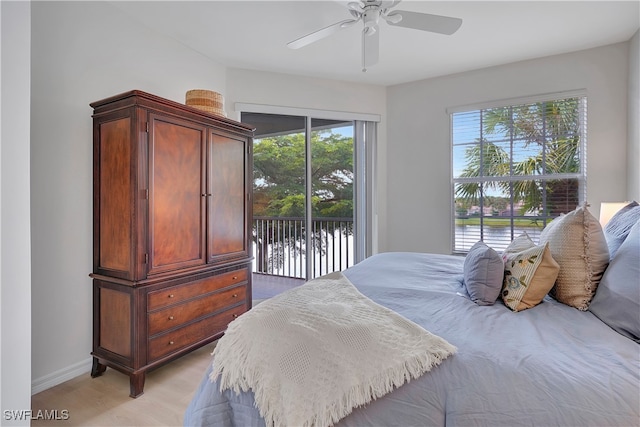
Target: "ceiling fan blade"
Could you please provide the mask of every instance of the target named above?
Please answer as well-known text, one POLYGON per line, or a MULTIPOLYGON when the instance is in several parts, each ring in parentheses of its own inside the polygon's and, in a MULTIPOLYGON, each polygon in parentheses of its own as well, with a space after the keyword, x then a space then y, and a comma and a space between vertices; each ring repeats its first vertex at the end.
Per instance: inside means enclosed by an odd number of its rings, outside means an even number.
POLYGON ((359 19, 348 19, 336 23, 321 29, 306 35, 288 43, 287 46, 292 49, 296 49, 300 48, 317 41, 321 39, 329 36, 345 28, 349 27, 359 21, 359 19))
POLYGON ((404 11, 399 10, 388 13, 387 16, 391 18, 399 15, 403 18, 398 22, 391 22, 394 20, 387 20, 387 23, 391 25, 432 32, 449 35, 455 33, 460 27, 462 23, 462 19, 416 12, 404 11))
POLYGON ((362 71, 366 72, 367 68, 376 64, 379 59, 379 32, 377 24, 374 28, 365 27, 362 32, 362 71))

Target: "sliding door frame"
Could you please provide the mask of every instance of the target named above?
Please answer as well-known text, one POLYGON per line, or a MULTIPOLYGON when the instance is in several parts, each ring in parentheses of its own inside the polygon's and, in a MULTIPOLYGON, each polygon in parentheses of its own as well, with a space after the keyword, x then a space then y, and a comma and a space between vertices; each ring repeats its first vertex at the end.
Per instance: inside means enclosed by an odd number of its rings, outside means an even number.
MULTIPOLYGON (((305 156, 305 176, 307 184, 305 218, 307 224, 312 224, 312 209, 310 196, 312 179, 311 172, 311 132, 313 119, 339 120, 353 123, 354 155, 354 218, 355 244, 354 263, 358 263, 373 253, 373 243, 375 230, 373 224, 376 207, 374 195, 376 190, 375 173, 377 142, 377 123, 381 120, 380 115, 364 113, 343 112, 268 105, 261 104, 235 103, 234 110, 240 115, 244 113, 257 113, 288 116, 298 116, 305 119, 305 143, 307 148, 305 156)), ((313 277, 312 261, 306 260, 306 275, 308 280, 313 277)), ((305 244, 307 248, 312 247, 311 234, 307 232, 305 244)))

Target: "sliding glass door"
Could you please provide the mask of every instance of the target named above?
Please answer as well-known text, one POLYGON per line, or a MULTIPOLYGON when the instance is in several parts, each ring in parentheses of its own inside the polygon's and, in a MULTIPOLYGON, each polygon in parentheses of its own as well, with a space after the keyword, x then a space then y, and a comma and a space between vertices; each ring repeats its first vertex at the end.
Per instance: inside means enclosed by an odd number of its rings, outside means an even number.
POLYGON ((242 113, 242 121, 256 126, 253 151, 253 174, 254 178, 253 195, 253 230, 255 262, 253 272, 284 277, 306 278, 306 242, 305 238, 306 198, 306 120, 305 117, 242 113))
POLYGON ((241 120, 256 127, 253 151, 254 177, 253 210, 255 272, 270 275, 298 278, 306 280, 349 267, 362 258, 363 251, 356 248, 359 243, 357 221, 357 151, 354 137, 356 126, 354 121, 316 118, 304 116, 242 112, 241 120))
POLYGON ((315 277, 335 271, 339 271, 354 264, 355 245, 354 210, 354 157, 353 122, 343 122, 331 120, 312 119, 310 121, 310 158, 307 162, 307 182, 311 183, 310 190, 307 196, 307 226, 311 226, 307 245, 312 255, 311 271, 307 274, 315 277))

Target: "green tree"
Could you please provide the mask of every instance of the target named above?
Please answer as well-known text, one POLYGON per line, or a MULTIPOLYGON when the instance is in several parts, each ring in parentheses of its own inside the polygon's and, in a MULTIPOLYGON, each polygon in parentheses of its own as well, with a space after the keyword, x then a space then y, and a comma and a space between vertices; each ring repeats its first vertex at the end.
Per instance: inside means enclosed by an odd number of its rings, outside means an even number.
MULTIPOLYGON (((470 146, 465 153, 466 165, 460 177, 496 176, 527 176, 547 174, 577 173, 580 169, 580 123, 579 119, 580 99, 574 98, 562 100, 510 107, 498 108, 483 111, 482 121, 484 138, 483 143, 470 146), (500 139, 522 141, 524 149, 535 148, 535 154, 523 160, 510 164, 510 156, 503 146, 491 141, 500 139), (489 138, 493 135, 501 138, 489 138)), ((519 214, 529 211, 534 211, 553 216, 572 210, 578 203, 578 183, 576 179, 558 179, 556 180, 520 180, 510 183, 506 180, 484 182, 485 189, 499 190, 504 194, 512 193, 514 202, 524 202, 519 214)), ((456 186, 456 197, 476 205, 481 195, 481 187, 479 183, 463 183, 456 186)))
MULTIPOLYGON (((306 155, 304 134, 297 133, 259 139, 255 141, 253 153, 254 171, 254 216, 298 218, 302 220, 305 216, 305 165, 306 155)), ((312 195, 311 200, 312 214, 314 218, 332 217, 353 218, 353 138, 325 130, 311 132, 311 157, 312 195)), ((257 246, 260 250, 269 245, 273 246, 273 259, 267 259, 267 253, 257 253, 259 268, 263 268, 269 263, 273 265, 281 265, 285 250, 303 251, 301 244, 307 231, 303 226, 301 233, 297 238, 289 236, 285 230, 274 230, 271 234, 259 237, 254 233, 256 239, 261 238, 257 246)), ((329 231, 315 228, 311 240, 317 250, 323 251, 321 235, 329 231)), ((350 234, 354 231, 349 227, 344 233, 350 234)))
MULTIPOLYGON (((259 201, 254 206, 254 216, 295 217, 304 217, 305 171, 305 141, 303 133, 258 139, 254 146, 254 198, 259 201)), ((312 156, 312 214, 318 217, 353 217, 353 138, 325 131, 314 131, 311 138, 312 156)))

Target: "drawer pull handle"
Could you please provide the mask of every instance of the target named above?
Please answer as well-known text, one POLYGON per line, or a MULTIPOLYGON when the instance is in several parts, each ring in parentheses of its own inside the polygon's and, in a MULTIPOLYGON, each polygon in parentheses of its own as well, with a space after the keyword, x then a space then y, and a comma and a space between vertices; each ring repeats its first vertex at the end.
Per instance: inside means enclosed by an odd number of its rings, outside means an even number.
POLYGON ((238 314, 233 314, 233 318, 236 319, 234 318, 238 318, 238 314))
POLYGON ((238 294, 233 294, 232 296, 233 298, 237 298, 238 296, 238 294))
POLYGON ((174 294, 170 294, 169 293, 168 298, 174 298, 174 294))
POLYGON ((238 278, 238 276, 233 276, 232 278, 233 280, 237 280, 238 278))
POLYGON ((174 343, 174 341, 169 341, 169 345, 173 345, 174 343))
POLYGON ((174 316, 170 316, 169 315, 168 320, 174 320, 174 316))

